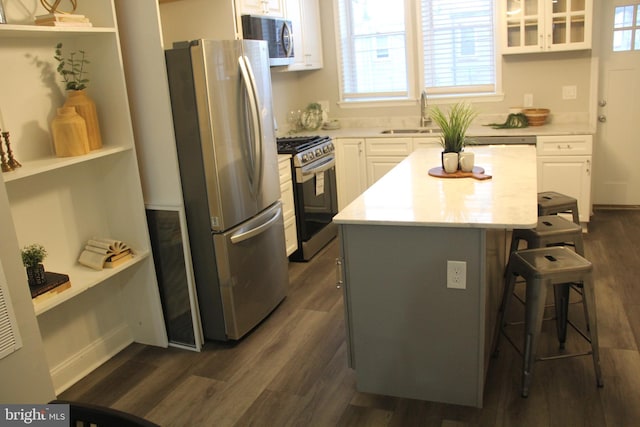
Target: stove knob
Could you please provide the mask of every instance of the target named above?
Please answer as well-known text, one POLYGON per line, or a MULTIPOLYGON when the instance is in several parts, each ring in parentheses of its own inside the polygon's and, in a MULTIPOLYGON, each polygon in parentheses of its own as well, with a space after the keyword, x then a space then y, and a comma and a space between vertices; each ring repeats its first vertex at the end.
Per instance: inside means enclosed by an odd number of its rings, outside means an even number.
POLYGON ((313 151, 309 151, 307 155, 308 155, 308 159, 309 161, 313 160, 314 156, 314 155, 313 151))
POLYGON ((322 149, 318 148, 317 150, 316 148, 316 157, 322 156, 323 152, 322 153, 322 149))
POLYGON ((308 156, 307 154, 303 154, 301 158, 303 164, 304 163, 308 161, 308 156))
POLYGON ((328 153, 330 150, 328 145, 325 145, 323 148, 323 152, 326 153, 328 153))
POLYGON ((335 149, 334 145, 331 141, 329 144, 329 147, 330 151, 334 151, 335 149))

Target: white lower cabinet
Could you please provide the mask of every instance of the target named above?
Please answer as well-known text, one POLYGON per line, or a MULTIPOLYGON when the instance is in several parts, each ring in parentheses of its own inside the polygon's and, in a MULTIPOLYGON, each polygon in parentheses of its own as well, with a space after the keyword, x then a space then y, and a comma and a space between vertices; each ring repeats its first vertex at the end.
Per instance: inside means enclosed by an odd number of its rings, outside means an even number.
POLYGON ((334 141, 335 148, 338 207, 340 210, 344 208, 362 193, 367 187, 367 182, 365 150, 365 140, 362 138, 339 138, 334 141))
POLYGON ((293 187, 290 162, 290 155, 278 155, 279 165, 279 169, 281 196, 280 200, 282 204, 283 212, 286 252, 287 256, 291 255, 297 248, 297 235, 294 200, 293 195, 293 187))
POLYGON ((573 135, 571 136, 538 136, 537 141, 537 161, 538 191, 555 191, 576 198, 578 202, 579 217, 581 222, 588 222, 591 212, 591 181, 592 159, 592 135, 573 135))
POLYGON ((413 150, 413 145, 412 138, 372 138, 365 141, 366 150, 367 180, 369 186, 373 184, 392 169, 409 155, 413 150))

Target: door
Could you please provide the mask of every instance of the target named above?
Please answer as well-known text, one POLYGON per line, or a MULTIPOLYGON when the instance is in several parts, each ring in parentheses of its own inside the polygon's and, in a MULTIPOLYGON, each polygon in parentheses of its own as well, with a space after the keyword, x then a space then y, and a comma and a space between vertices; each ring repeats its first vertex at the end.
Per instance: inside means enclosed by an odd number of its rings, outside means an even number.
POLYGON ((367 187, 366 168, 366 163, 364 151, 365 139, 338 139, 335 141, 336 153, 336 172, 337 190, 338 208, 343 209, 365 191, 367 187))
POLYGON ((594 160, 593 199, 594 204, 620 205, 640 205, 640 169, 636 163, 640 155, 640 120, 640 47, 640 7, 635 0, 605 0, 600 3, 600 13, 593 16, 600 16, 601 39, 596 52, 600 58, 597 142, 594 149, 594 160))
POLYGON ((213 234, 220 289, 223 305, 226 336, 231 339, 239 339, 266 317, 286 296, 288 285, 288 261, 285 254, 284 226, 280 202, 251 220, 223 234, 213 234))
POLYGON ((204 170, 207 195, 211 218, 212 230, 217 231, 226 230, 257 214, 278 200, 280 195, 274 125, 272 114, 271 87, 266 43, 257 41, 224 41, 202 40, 192 48, 192 61, 201 147, 201 159, 204 170))

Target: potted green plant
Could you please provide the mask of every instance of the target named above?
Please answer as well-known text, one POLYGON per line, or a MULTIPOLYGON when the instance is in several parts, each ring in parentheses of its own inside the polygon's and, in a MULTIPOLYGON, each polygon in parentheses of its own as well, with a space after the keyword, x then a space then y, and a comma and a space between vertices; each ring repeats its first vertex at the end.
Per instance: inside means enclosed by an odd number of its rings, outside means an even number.
POLYGON ((46 283, 45 271, 42 262, 47 255, 47 251, 42 245, 36 244, 31 244, 23 248, 21 252, 22 260, 23 264, 26 268, 29 286, 35 286, 46 283))
POLYGON ((87 137, 90 150, 94 150, 102 147, 97 111, 94 101, 87 95, 86 90, 90 80, 87 77, 88 73, 86 65, 91 63, 87 58, 84 50, 72 51, 66 57, 63 52, 63 43, 58 43, 55 48, 55 52, 54 59, 59 63, 56 69, 62 78, 62 81, 67 92, 67 99, 64 104, 64 107, 74 107, 78 114, 85 120, 87 132, 87 137))
POLYGON ((431 108, 431 117, 441 129, 441 144, 443 149, 442 156, 442 165, 446 172, 451 173, 457 171, 459 153, 463 151, 467 138, 466 133, 469 127, 477 115, 477 113, 472 106, 464 102, 460 102, 453 105, 446 114, 436 106, 431 108))

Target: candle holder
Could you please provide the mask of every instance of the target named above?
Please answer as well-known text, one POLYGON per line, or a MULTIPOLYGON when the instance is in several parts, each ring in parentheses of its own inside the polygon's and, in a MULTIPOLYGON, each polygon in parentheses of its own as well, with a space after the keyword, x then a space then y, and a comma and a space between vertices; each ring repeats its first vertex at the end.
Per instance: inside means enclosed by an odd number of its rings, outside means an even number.
POLYGON ((8 161, 7 162, 9 166, 13 169, 14 169, 18 168, 22 166, 20 162, 14 157, 13 152, 10 145, 10 141, 9 139, 10 135, 8 131, 6 132, 2 132, 2 135, 5 141, 6 146, 7 150, 8 161))
POLYGON ((2 147, 2 144, 0 140, 0 156, 1 168, 2 172, 8 172, 13 170, 13 169, 9 164, 7 161, 5 153, 2 147))

